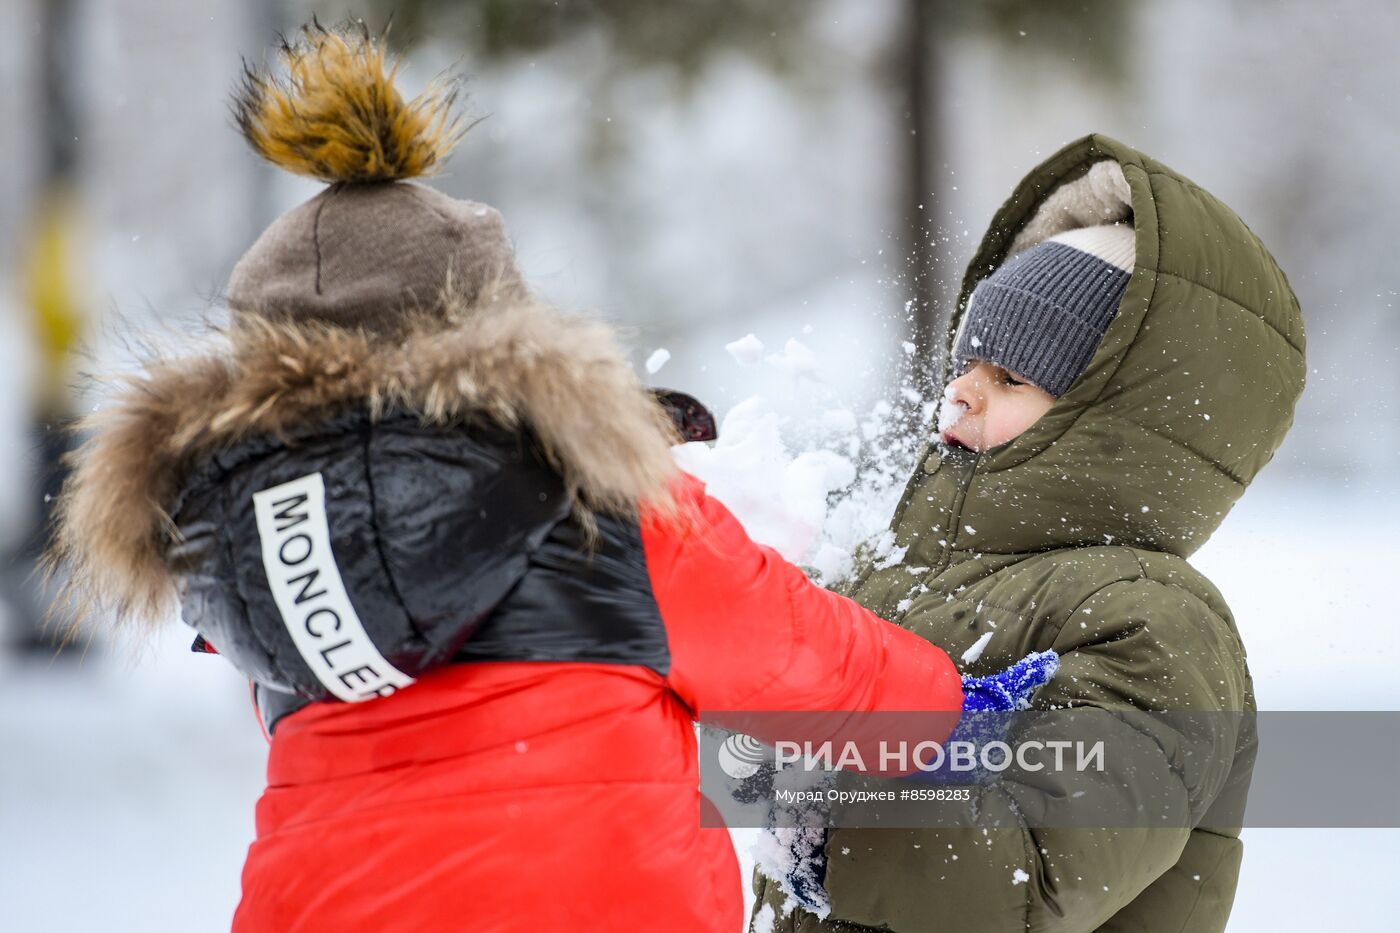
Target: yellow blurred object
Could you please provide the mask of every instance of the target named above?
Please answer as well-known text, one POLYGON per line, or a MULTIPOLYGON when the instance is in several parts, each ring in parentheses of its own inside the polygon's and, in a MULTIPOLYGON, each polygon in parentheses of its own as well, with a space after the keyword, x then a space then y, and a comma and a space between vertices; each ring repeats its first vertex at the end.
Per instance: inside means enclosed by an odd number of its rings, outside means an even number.
POLYGON ((75 283, 79 265, 77 200, 70 191, 59 189, 47 192, 40 201, 32 226, 32 235, 23 270, 28 308, 32 313, 33 326, 40 362, 38 377, 40 381, 36 398, 40 419, 64 417, 72 413, 73 401, 70 387, 73 351, 81 339, 86 322, 86 314, 75 283))

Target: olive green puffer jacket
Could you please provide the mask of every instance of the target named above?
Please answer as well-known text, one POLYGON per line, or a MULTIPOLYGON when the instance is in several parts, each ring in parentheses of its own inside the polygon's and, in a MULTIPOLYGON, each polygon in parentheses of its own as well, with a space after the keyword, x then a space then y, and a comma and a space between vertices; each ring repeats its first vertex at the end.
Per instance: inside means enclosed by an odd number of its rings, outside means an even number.
MULTIPOLYGON (((897 547, 908 547, 900 565, 866 571, 853 588, 857 600, 958 656, 989 631, 991 640, 966 673, 991 674, 1033 651, 1055 649, 1063 658, 1058 675, 1038 696, 1036 706, 1251 711, 1255 702, 1245 654, 1230 611, 1217 589, 1188 563, 1283 441, 1305 382, 1304 327, 1296 297, 1272 256, 1231 209, 1185 177, 1114 139, 1093 134, 1068 145, 1030 172, 998 211, 966 273, 947 341, 949 349, 972 288, 1011 252, 1063 229, 1131 216, 1136 232, 1136 267, 1118 312, 1086 371, 1040 420, 1021 436, 980 454, 931 444, 893 516, 897 547)), ((1184 820, 1178 829, 1028 829, 1016 816, 1035 789, 1005 780, 982 794, 981 806, 1016 829, 833 829, 827 843, 830 918, 824 922, 796 907, 786 914, 778 885, 755 875, 757 926, 786 931, 885 929, 896 931, 1211 931, 1225 928, 1243 854, 1237 829, 1184 820)), ((1102 787, 1124 794, 1132 781, 1167 781, 1185 812, 1204 813, 1223 792, 1242 793, 1250 779, 1253 731, 1242 727, 1210 757, 1204 772, 1183 766, 1172 736, 1122 735, 1115 740, 1158 743, 1146 751, 1157 775, 1115 773, 1110 755, 1102 787)))

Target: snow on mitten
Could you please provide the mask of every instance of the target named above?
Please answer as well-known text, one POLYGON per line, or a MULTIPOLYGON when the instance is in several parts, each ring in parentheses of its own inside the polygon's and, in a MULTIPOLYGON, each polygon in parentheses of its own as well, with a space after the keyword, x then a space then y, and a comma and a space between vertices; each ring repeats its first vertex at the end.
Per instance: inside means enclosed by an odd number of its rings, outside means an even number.
MULTIPOLYGON (((776 883, 790 901, 823 919, 831 912, 829 898, 824 886, 826 863, 825 849, 827 830, 821 826, 768 827, 760 832, 752 851, 757 869, 776 883)), ((782 910, 785 917, 790 911, 791 906, 785 903, 782 910)))
POLYGON ((984 677, 962 677, 964 693, 963 714, 954 730, 942 744, 946 753, 938 768, 910 776, 941 783, 981 784, 993 777, 980 767, 957 769, 953 768, 955 743, 969 743, 979 749, 989 743, 1005 740, 1016 712, 1029 709, 1034 694, 1050 680, 1058 669, 1059 657, 1053 650, 1030 654, 1006 670, 984 677))
POLYGON ((1030 654, 1004 671, 983 678, 963 677, 964 700, 963 711, 1017 711, 1029 709, 1034 694, 1053 677, 1058 668, 1060 658, 1053 650, 1030 654))
POLYGON ((838 776, 833 773, 818 774, 813 789, 822 791, 817 800, 806 799, 790 803, 780 802, 772 792, 772 779, 767 784, 770 802, 767 827, 761 831, 752 849, 757 869, 775 882, 787 897, 782 911, 785 917, 795 904, 823 919, 830 913, 829 899, 824 886, 826 863, 825 847, 830 807, 824 791, 835 785, 838 776))

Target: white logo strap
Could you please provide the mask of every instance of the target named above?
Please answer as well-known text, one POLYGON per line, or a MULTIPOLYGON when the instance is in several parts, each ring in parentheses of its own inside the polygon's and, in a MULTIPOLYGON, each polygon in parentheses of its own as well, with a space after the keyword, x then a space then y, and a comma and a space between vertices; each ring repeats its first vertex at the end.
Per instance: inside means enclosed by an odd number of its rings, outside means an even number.
POLYGON ((350 602, 331 547, 322 474, 318 472, 252 494, 266 577, 284 622, 300 654, 319 681, 335 696, 350 703, 387 695, 415 681, 385 660, 369 637, 350 602))

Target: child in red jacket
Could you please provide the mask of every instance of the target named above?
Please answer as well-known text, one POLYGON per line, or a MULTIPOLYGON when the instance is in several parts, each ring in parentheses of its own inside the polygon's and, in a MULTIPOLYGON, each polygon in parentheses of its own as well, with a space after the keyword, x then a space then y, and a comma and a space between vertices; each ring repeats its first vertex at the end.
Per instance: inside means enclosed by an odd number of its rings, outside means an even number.
POLYGON ((94 418, 59 507, 58 548, 78 593, 107 604, 117 619, 159 619, 177 603, 183 620, 248 676, 272 747, 234 929, 245 931, 500 929, 737 930, 742 923, 740 873, 726 832, 701 828, 694 720, 711 710, 961 710, 964 691, 945 652, 810 582, 774 552, 752 542, 727 510, 672 464, 670 419, 638 382, 605 324, 559 313, 532 297, 517 272, 498 212, 407 181, 437 166, 459 135, 442 88, 405 104, 384 71, 384 48, 365 33, 313 29, 285 52, 290 74, 283 82, 250 72, 237 99, 239 123, 254 149, 280 166, 331 182, 325 191, 276 220, 237 265, 228 288, 232 322, 221 344, 200 355, 151 362, 94 418))

